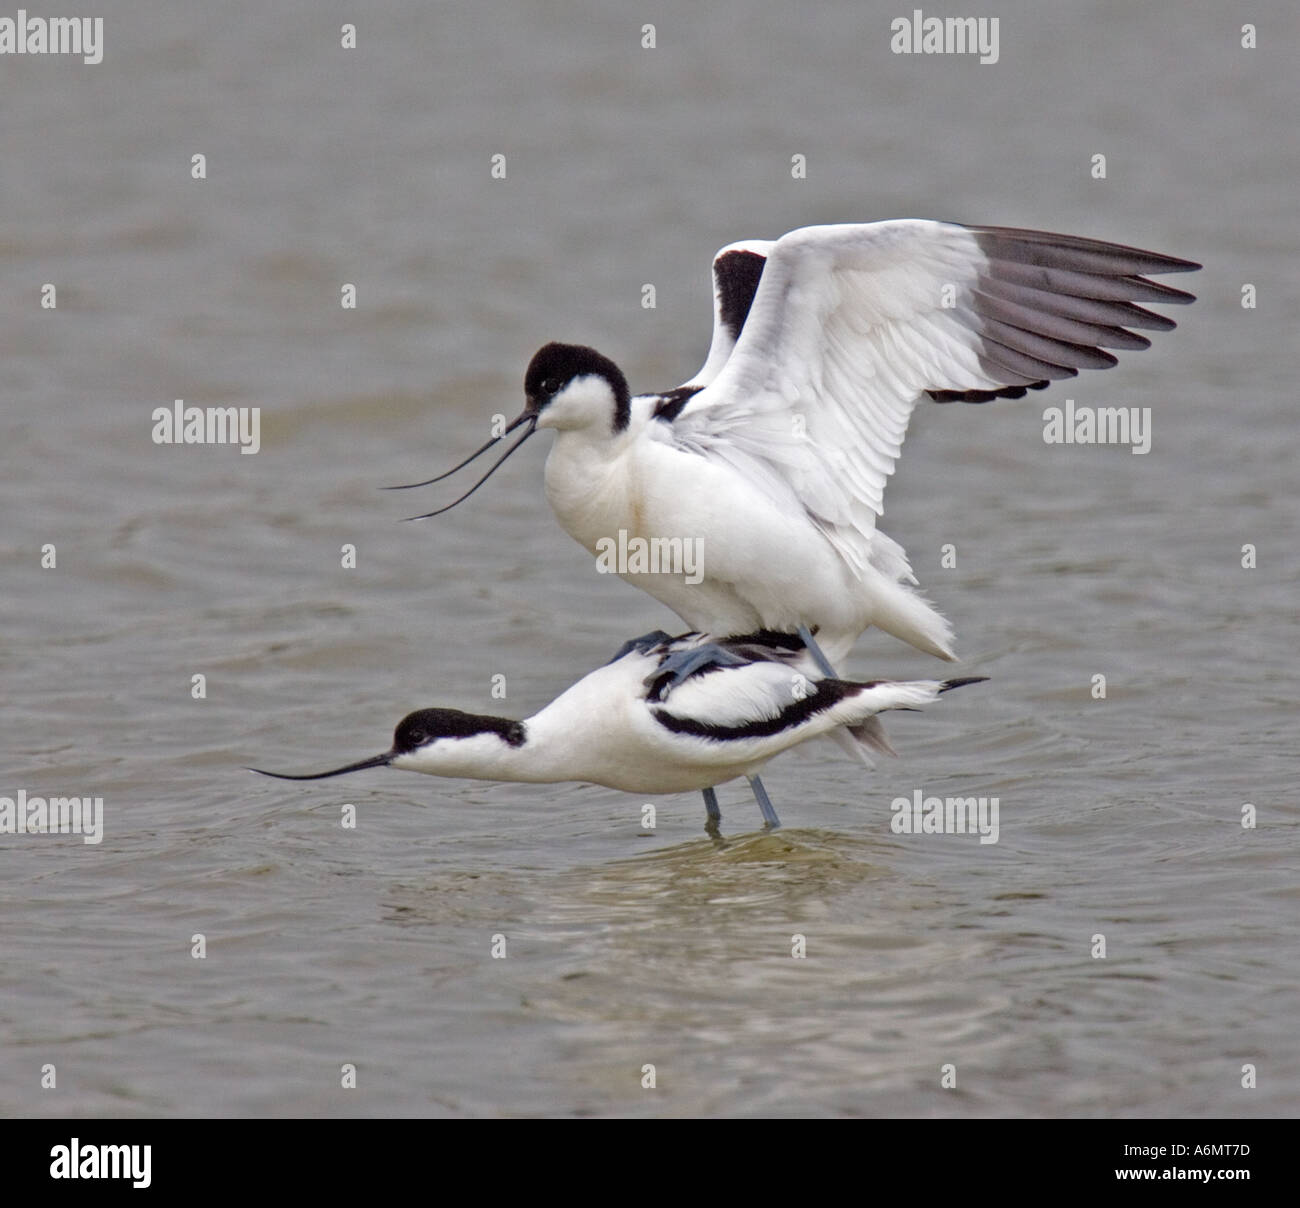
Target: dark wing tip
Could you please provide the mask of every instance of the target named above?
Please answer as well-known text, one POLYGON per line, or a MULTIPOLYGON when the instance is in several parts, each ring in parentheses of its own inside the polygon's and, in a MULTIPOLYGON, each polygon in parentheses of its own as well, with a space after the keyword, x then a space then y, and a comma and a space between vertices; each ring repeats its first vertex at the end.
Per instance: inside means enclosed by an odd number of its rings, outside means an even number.
POLYGON ((939 691, 942 693, 957 688, 971 684, 988 681, 990 677, 980 676, 972 676, 950 679, 942 682, 939 691))
POLYGON ((1017 398, 1043 382, 1075 376, 1081 369, 1107 369, 1118 363, 1108 348, 1139 351, 1150 347, 1149 339, 1128 329, 1132 326, 1169 331, 1175 323, 1142 308, 1136 302, 1190 304, 1195 295, 1148 279, 1142 275, 1194 271, 1202 267, 1196 262, 1124 245, 1075 236, 1015 228, 970 225, 969 229, 985 259, 969 297, 981 371, 999 386, 963 390, 961 380, 936 382, 930 396, 937 401, 985 402, 1000 397, 1017 398))
POLYGON ((716 256, 713 265, 718 319, 731 335, 733 342, 738 340, 753 303, 766 262, 766 256, 749 250, 733 249, 716 256))
POLYGON ((987 254, 994 254, 994 249, 1017 252, 1016 258, 1029 263, 1041 263, 1043 258, 1057 267, 1119 275, 1197 271, 1204 266, 1200 263, 1122 244, 1082 237, 1028 229, 980 225, 968 226, 987 254))

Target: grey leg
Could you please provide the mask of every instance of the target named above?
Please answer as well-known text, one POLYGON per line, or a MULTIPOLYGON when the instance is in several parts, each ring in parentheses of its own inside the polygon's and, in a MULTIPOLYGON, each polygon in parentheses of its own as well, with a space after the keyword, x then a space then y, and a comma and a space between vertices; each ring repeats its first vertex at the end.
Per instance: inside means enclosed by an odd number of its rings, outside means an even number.
POLYGON ((705 804, 707 817, 710 823, 717 824, 721 817, 720 809, 715 789, 711 787, 702 790, 705 804))
POLYGON ((747 778, 764 818, 765 825, 770 829, 776 829, 782 826, 764 786, 758 776, 752 776, 747 778))
POLYGON ((715 644, 709 643, 692 650, 679 651, 662 659, 657 669, 645 678, 643 682, 650 690, 649 699, 656 701, 662 700, 677 686, 701 668, 710 666, 729 667, 746 665, 746 659, 715 644))
POLYGON ((807 627, 800 625, 797 632, 823 674, 831 678, 837 678, 837 674, 822 650, 807 627))
POLYGON ((711 787, 702 790, 706 808, 706 833, 715 840, 720 837, 720 828, 721 814, 715 789, 711 787))
POLYGON ((609 662, 612 663, 617 661, 633 650, 645 653, 662 643, 673 640, 668 634, 661 630, 657 630, 629 640, 623 644, 609 662))

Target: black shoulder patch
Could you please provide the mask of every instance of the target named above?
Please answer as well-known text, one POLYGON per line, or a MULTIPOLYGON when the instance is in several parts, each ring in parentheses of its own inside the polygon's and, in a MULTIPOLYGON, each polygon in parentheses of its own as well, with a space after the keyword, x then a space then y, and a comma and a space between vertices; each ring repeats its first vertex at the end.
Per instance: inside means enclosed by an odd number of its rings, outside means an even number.
POLYGON ((704 387, 679 387, 659 395, 659 399, 652 412, 652 418, 662 420, 670 423, 675 420, 691 397, 700 391, 704 387))
POLYGON ((753 302, 767 258, 752 251, 733 250, 715 259, 713 269, 721 321, 731 334, 733 341, 738 339, 753 302))

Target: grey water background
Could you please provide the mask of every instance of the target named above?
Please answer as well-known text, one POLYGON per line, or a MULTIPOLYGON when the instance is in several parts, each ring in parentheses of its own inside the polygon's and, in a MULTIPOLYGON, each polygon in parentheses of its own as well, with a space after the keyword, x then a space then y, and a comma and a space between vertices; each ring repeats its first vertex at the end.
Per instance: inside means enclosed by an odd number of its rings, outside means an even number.
MULTIPOLYGON (((103 63, 0 59, 0 345, 3 349, 3 793, 103 796, 105 837, 0 835, 0 1110, 9 1115, 564 1115, 1253 1116, 1297 1113, 1296 482, 1296 12, 1280 0, 1229 13, 1213 2, 1000 4, 1000 61, 891 54, 889 22, 913 4, 336 4, 108 5, 103 63), (743 787, 723 787, 724 843, 707 840, 698 794, 658 799, 656 830, 641 830, 642 800, 592 786, 493 785, 382 772, 306 785, 255 779, 242 765, 315 770, 386 749, 397 718, 430 703, 527 716, 637 633, 681 623, 591 562, 558 528, 541 498, 542 435, 467 504, 436 521, 397 522, 452 498, 451 487, 388 495, 375 488, 431 476, 482 443, 491 414, 517 414, 526 359, 548 338, 590 342, 621 363, 636 389, 667 388, 695 371, 709 342, 708 259, 722 243, 817 223, 906 216, 1038 227, 1115 240, 1204 261, 1202 273, 1168 280, 1200 295, 1150 350, 1021 402, 917 411, 881 527, 906 546, 928 594, 955 623, 964 672, 991 679, 887 725, 900 756, 868 774, 822 743, 783 756, 765 774, 786 829, 766 835, 743 787), (152 410, 186 404, 261 407, 261 452, 152 444, 152 410), (1000 798, 1000 840, 891 834, 889 802, 915 792, 1000 798), (1042 410, 1065 402, 1152 409, 1153 450, 1045 445, 1042 410), (1239 47, 1244 19, 1259 22, 1259 49, 1239 47), (360 21, 357 50, 338 46, 346 20, 360 21), (57 311, 38 306, 44 282, 58 285, 57 311)), ((945 669, 890 638, 868 632, 849 666, 855 675, 923 677, 945 669)))

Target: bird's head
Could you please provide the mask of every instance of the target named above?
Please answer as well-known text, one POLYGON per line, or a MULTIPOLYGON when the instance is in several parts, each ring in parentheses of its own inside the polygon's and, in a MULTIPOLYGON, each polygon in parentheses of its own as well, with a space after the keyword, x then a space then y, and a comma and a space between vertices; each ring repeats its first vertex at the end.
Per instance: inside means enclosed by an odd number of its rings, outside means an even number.
POLYGON ((396 726, 392 749, 381 754, 321 773, 291 775, 252 768, 248 770, 280 779, 295 780, 322 779, 382 766, 445 775, 476 775, 477 766, 504 749, 522 747, 528 737, 526 724, 515 720, 472 714, 445 708, 426 708, 409 713, 396 726))
POLYGON ((625 376, 612 361, 590 347, 552 342, 541 348, 532 358, 525 375, 526 414, 535 415, 535 426, 567 430, 591 428, 614 434, 627 428, 630 415, 630 396, 625 376))

